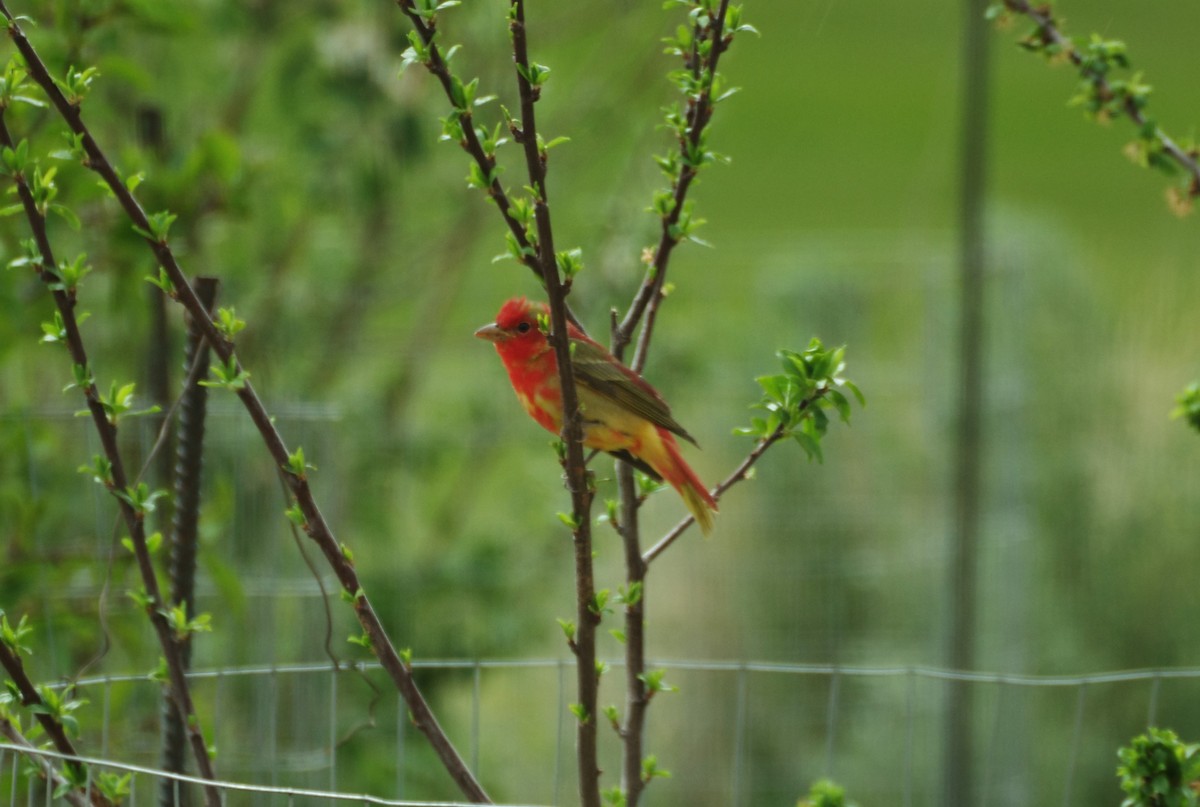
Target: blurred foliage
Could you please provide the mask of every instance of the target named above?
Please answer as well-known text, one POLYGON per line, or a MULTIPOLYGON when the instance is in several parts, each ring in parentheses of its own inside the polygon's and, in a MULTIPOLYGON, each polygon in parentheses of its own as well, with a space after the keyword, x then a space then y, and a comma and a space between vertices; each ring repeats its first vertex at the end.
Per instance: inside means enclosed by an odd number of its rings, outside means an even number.
MULTIPOLYGON (((538 291, 527 270, 490 260, 504 250, 503 225, 467 181, 460 151, 437 141, 446 103, 426 74, 400 70, 408 29, 394 5, 377 1, 57 0, 13 9, 38 18, 30 36, 55 70, 96 65, 84 115, 151 211, 173 211, 172 238, 188 271, 221 277, 220 302, 247 324, 237 337, 246 364, 292 445, 304 445, 316 491, 399 645, 413 647, 420 677, 455 741, 478 750, 480 774, 496 798, 554 802, 570 791, 570 739, 558 741, 560 668, 421 671, 422 659, 562 658, 559 618, 572 612, 570 549, 554 516, 564 497, 552 447, 518 410, 494 357, 469 336, 510 295, 538 291)), ((740 782, 742 803, 789 803, 836 758, 838 776, 863 803, 887 804, 907 781, 921 804, 936 799, 940 688, 925 681, 842 679, 831 732, 829 676, 752 675, 738 707, 738 674, 675 669, 672 658, 936 666, 942 659, 953 366, 957 17, 941 3, 760 0, 747 8, 762 35, 721 64, 744 90, 723 105, 710 139, 733 163, 707 171, 695 192, 711 251, 687 243, 678 255, 647 373, 706 451, 688 454, 703 479, 716 480, 746 453, 746 442, 729 434, 758 394, 753 377, 775 350, 820 337, 849 347, 872 409, 828 446, 820 468, 787 446, 763 458, 755 481, 728 494, 712 541, 682 540, 657 563, 648 592, 650 647, 681 693, 655 703, 650 739, 672 778, 654 783, 647 804, 710 803, 740 782)), ((1113 160, 1129 133, 1081 125, 1054 76, 1012 48, 996 47, 991 137, 985 500, 978 640, 982 667, 1022 673, 1200 665, 1187 617, 1200 609, 1200 592, 1183 569, 1194 568, 1200 501, 1195 494, 1196 445, 1163 412, 1196 367, 1197 223, 1166 216, 1155 179, 1113 160)), ((358 630, 336 597, 329 616, 290 531, 277 475, 233 399, 214 389, 202 524, 200 604, 214 630, 194 640, 197 669, 261 666, 262 674, 197 681, 201 714, 217 713, 218 770, 227 777, 430 799, 454 796, 380 675, 273 671, 287 662, 366 658, 344 639, 358 630)), ((97 451, 64 388, 72 369, 53 344, 38 345, 53 309, 38 279, 15 269, 0 276, 0 607, 34 625, 29 663, 39 682, 101 671, 139 678, 90 687, 78 717, 84 747, 149 763, 156 758, 157 692, 141 678, 157 665, 149 630, 123 593, 136 579, 109 499, 76 469, 97 451)), ((553 67, 539 112, 545 132, 572 137, 550 152, 550 195, 564 240, 584 254, 571 303, 596 334, 636 286, 658 220, 644 210, 662 176, 653 159, 670 135, 654 127, 674 93, 662 44, 678 23, 656 5, 622 0, 539 7, 529 23, 533 59, 553 67)), ((132 380, 158 405, 150 368, 163 348, 177 386, 180 316, 145 279, 158 269, 93 177, 72 161, 43 158, 70 147, 48 111, 21 107, 10 113, 83 225, 51 221, 61 256, 89 255, 78 295, 101 389, 132 380)), ((976 732, 989 743, 989 804, 1016 805, 1059 790, 1078 706, 1073 689, 983 687, 976 732)), ((1179 3, 1152 15, 1113 0, 1072 11, 1078 27, 1118 31, 1155 81, 1155 112, 1185 131, 1200 105, 1189 43, 1200 9, 1179 3)), ((1200 732, 1195 686, 1165 679, 1159 689, 1089 685, 1074 784, 1078 803, 1112 802, 1111 751, 1146 722, 1147 702, 1186 736, 1200 732)), ((463 67, 510 109, 517 107, 501 4, 470 2, 446 14, 463 67)), ((150 419, 122 426, 121 442, 139 468, 156 436, 150 419)), ((597 541, 598 585, 616 590, 621 552, 616 541, 597 541)), ((655 494, 646 508, 648 534, 675 523, 678 501, 655 494)), ((23 222, 0 220, 4 262, 22 256, 23 222)), ((609 467, 596 463, 603 495, 612 495, 609 467)))
POLYGON ((1174 731, 1151 727, 1147 733, 1137 736, 1117 753, 1122 762, 1117 771, 1121 786, 1127 797, 1121 803, 1121 807, 1191 807, 1197 804, 1200 785, 1200 745, 1182 743, 1174 731))
POLYGON ((1184 389, 1177 397, 1177 405, 1172 413, 1173 417, 1183 418, 1190 427, 1200 431, 1200 382, 1193 382, 1184 389))
POLYGON ((807 798, 800 801, 797 807, 855 807, 854 803, 846 801, 844 788, 833 781, 828 779, 821 779, 814 783, 807 798))

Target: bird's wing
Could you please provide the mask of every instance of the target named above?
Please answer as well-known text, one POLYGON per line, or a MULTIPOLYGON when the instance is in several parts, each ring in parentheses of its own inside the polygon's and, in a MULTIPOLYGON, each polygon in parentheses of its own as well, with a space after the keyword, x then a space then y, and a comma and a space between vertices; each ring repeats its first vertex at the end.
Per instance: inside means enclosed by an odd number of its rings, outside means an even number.
POLYGON ((658 426, 676 434, 692 443, 697 443, 679 423, 672 418, 668 405, 654 389, 638 375, 620 363, 600 345, 585 339, 572 339, 572 366, 578 383, 658 426))

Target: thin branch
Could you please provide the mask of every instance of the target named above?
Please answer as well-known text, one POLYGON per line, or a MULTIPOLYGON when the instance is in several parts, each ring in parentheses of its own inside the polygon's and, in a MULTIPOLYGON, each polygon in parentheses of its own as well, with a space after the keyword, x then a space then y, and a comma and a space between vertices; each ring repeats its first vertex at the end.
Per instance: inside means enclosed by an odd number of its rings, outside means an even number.
POLYGON ((523 144, 530 184, 535 194, 535 218, 538 236, 538 262, 550 305, 551 333, 549 338, 555 352, 562 395, 563 418, 562 439, 567 447, 564 468, 573 508, 577 622, 573 649, 576 657, 578 704, 576 745, 581 807, 600 807, 597 727, 598 673, 596 667, 595 633, 601 617, 596 613, 591 526, 591 508, 594 491, 584 455, 582 421, 570 350, 566 298, 570 288, 562 282, 556 260, 547 189, 545 152, 539 146, 534 106, 539 94, 527 78, 530 74, 524 0, 511 0, 510 26, 522 116, 518 129, 514 121, 514 136, 523 144))
MULTIPOLYGON (((749 470, 769 448, 786 435, 782 423, 769 435, 758 442, 755 447, 730 475, 710 492, 714 499, 718 501, 726 491, 734 485, 748 478, 749 470)), ((682 520, 657 543, 642 555, 643 561, 648 565, 674 543, 695 521, 694 517, 689 515, 682 520)))
MULTIPOLYGON (((1103 99, 1115 99, 1119 95, 1103 71, 1089 65, 1071 38, 1063 34, 1048 5, 1033 6, 1026 0, 1001 0, 1008 10, 1028 17, 1037 27, 1036 38, 1043 44, 1054 44, 1095 88, 1098 96, 1103 99)), ((1125 93, 1120 108, 1141 130, 1153 125, 1153 136, 1160 144, 1163 152, 1192 178, 1188 192, 1191 197, 1200 196, 1200 163, 1195 152, 1182 147, 1147 117, 1142 107, 1132 94, 1125 93)))
MULTIPOLYGON (((287 473, 285 478, 305 520, 304 530, 317 544, 337 576, 343 589, 353 597, 355 613, 376 655, 406 701, 416 727, 425 734, 447 770, 464 795, 475 803, 491 803, 488 797, 438 723, 413 678, 411 670, 394 648, 358 577, 357 572, 323 516, 305 476, 287 473)), ((2 0, 0 11, 9 21, 8 32, 24 58, 31 77, 38 83, 80 141, 87 157, 86 164, 103 178, 134 225, 142 231, 151 232, 149 220, 135 197, 126 187, 83 122, 78 108, 70 104, 55 84, 46 67, 2 0)), ((173 284, 178 300, 199 325, 211 348, 224 362, 238 367, 233 343, 220 332, 185 275, 166 239, 144 238, 173 284)), ((290 452, 253 386, 247 380, 236 391, 277 466, 288 469, 290 452)))
POLYGON ((638 498, 631 465, 618 460, 616 470, 622 520, 618 528, 624 548, 626 573, 624 642, 626 666, 626 695, 624 719, 620 729, 623 747, 621 784, 628 807, 637 807, 645 784, 641 775, 646 714, 649 701, 643 676, 645 672, 645 604, 646 594, 644 583, 647 566, 641 556, 637 518, 638 498))
MULTIPOLYGON (((106 483, 114 497, 129 533, 147 601, 146 611, 155 631, 166 662, 170 694, 188 731, 190 741, 201 777, 214 780, 215 774, 193 705, 178 642, 164 612, 165 605, 146 539, 144 512, 135 509, 129 501, 117 495, 130 489, 122 457, 118 448, 115 420, 110 420, 100 400, 76 317, 74 292, 63 288, 53 271, 57 264, 47 233, 45 217, 39 209, 25 177, 18 172, 13 178, 40 254, 39 275, 50 289, 64 327, 66 347, 75 366, 82 368, 87 380, 80 384, 110 470, 106 483)), ((15 144, 0 111, 0 145, 14 150, 15 144)), ((206 788, 206 798, 211 807, 220 807, 219 793, 213 788, 206 788)), ((7 10, 0 2, 0 8, 8 16, 7 10)), ((16 23, 9 23, 11 32, 16 23)))
MULTIPOLYGON (((621 359, 643 314, 646 319, 631 368, 637 373, 643 369, 659 306, 663 297, 662 291, 671 254, 680 239, 677 230, 689 190, 700 168, 685 159, 673 189, 673 205, 669 214, 662 220, 659 241, 643 281, 627 313, 614 333, 611 346, 613 355, 621 359)), ((733 36, 723 31, 730 0, 721 0, 717 15, 711 20, 707 31, 701 28, 699 20, 695 24, 695 33, 710 35, 711 49, 708 60, 702 59, 697 49, 693 49, 686 66, 698 81, 707 73, 704 92, 688 99, 686 136, 680 142, 682 154, 694 154, 700 149, 706 128, 710 121, 714 106, 712 91, 720 55, 730 44, 733 36)))

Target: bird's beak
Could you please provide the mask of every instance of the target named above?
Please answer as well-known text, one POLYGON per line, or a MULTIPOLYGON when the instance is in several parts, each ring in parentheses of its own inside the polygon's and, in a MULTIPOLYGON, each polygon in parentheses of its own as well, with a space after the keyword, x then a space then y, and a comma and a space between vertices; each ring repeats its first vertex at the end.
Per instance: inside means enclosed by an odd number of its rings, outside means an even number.
POLYGON ((507 339, 508 335, 504 330, 494 323, 491 323, 480 328, 473 333, 478 338, 496 343, 507 339))

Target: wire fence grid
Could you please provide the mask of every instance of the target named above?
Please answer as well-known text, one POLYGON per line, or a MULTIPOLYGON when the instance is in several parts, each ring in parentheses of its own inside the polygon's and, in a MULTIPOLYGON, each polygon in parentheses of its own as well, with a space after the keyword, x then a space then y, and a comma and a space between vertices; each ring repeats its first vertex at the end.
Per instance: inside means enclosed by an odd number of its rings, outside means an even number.
MULTIPOLYGON (((1076 675, 1040 675, 958 671, 926 666, 852 666, 687 660, 656 662, 676 676, 724 676, 718 689, 733 708, 727 734, 709 738, 727 757, 728 787, 714 786, 709 804, 755 805, 751 748, 762 734, 779 731, 778 718, 755 707, 756 694, 778 702, 777 687, 815 680, 825 688, 824 703, 809 700, 809 708, 782 716, 795 725, 817 721, 816 741, 806 742, 797 732, 796 761, 811 777, 834 776, 853 789, 860 763, 845 757, 860 753, 850 738, 863 730, 861 704, 850 703, 853 691, 872 704, 893 694, 870 691, 871 683, 899 682, 904 696, 889 712, 901 720, 883 728, 875 725, 879 753, 899 754, 901 764, 891 782, 895 804, 916 805, 935 801, 937 768, 929 763, 920 738, 939 716, 931 702, 939 699, 938 686, 954 682, 993 688, 993 707, 978 728, 982 743, 979 804, 1009 804, 1015 770, 1005 769, 1005 724, 1021 691, 1060 692, 1070 704, 1069 731, 1057 743, 1061 775, 1053 795, 1040 783, 1040 797, 1019 803, 1077 805, 1080 777, 1113 776, 1116 749, 1128 737, 1089 737, 1087 717, 1096 693, 1106 686, 1120 687, 1120 698, 1142 700, 1146 725, 1156 724, 1161 715, 1164 684, 1181 683, 1189 687, 1185 697, 1200 695, 1200 668, 1127 670, 1076 675), (1107 770, 1097 770, 1085 759, 1084 744, 1098 740, 1111 752, 1107 770)), ((370 732, 390 737, 393 780, 383 793, 362 791, 345 769, 356 753, 348 746, 345 719, 351 676, 377 673, 379 665, 311 663, 200 670, 189 676, 213 705, 219 764, 232 769, 217 784, 225 804, 280 805, 459 805, 458 801, 405 800, 415 769, 419 779, 430 772, 401 701, 387 722, 370 715, 370 732), (298 703, 281 694, 298 683, 310 716, 320 715, 324 743, 292 745, 285 726, 298 703), (233 689, 249 684, 268 696, 256 699, 250 723, 265 721, 262 736, 245 736, 246 727, 228 709, 233 689)), ((512 734, 488 724, 491 675, 549 673, 555 685, 530 687, 532 697, 551 700, 551 725, 542 725, 541 734, 552 736, 553 758, 542 760, 538 784, 510 804, 547 806, 571 803, 574 790, 569 712, 572 660, 531 658, 516 660, 430 660, 413 662, 418 674, 432 680, 459 676, 463 703, 449 709, 459 748, 483 782, 504 772, 480 762, 493 757, 512 734)), ((187 789, 204 781, 193 776, 165 772, 146 761, 154 749, 129 743, 126 731, 150 718, 128 710, 130 689, 157 697, 158 687, 143 675, 99 675, 74 682, 75 690, 100 703, 99 755, 79 757, 92 777, 102 771, 131 776, 125 805, 161 804, 162 780, 176 782, 177 803, 185 805, 187 789)), ((1 742, 0 751, 0 802, 10 807, 62 803, 39 778, 22 774, 21 759, 37 758, 59 765, 67 758, 54 751, 1 742)), ((687 726, 659 724, 650 731, 666 760, 674 756, 671 739, 687 726)), ((665 794, 656 799, 652 788, 649 803, 681 803, 665 794)))

